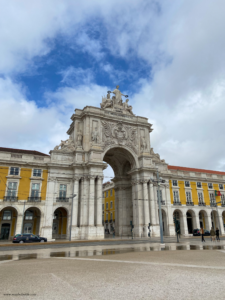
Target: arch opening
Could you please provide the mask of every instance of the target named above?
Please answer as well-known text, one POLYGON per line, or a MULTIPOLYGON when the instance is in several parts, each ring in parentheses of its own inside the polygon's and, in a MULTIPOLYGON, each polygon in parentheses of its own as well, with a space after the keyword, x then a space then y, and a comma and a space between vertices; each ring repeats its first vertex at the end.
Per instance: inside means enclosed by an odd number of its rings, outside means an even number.
POLYGON ((41 211, 36 207, 30 207, 28 208, 27 208, 24 214, 23 225, 23 233, 31 233, 35 235, 39 235, 41 218, 41 211))
MULTIPOLYGON (((111 179, 104 183, 103 188, 103 197, 104 201, 103 206, 103 212, 102 217, 105 230, 105 235, 109 234, 114 234, 118 236, 127 236, 131 235, 131 229, 133 222, 133 214, 132 191, 131 180, 132 178, 129 172, 133 170, 136 166, 135 157, 128 150, 121 147, 110 148, 105 154, 102 160, 107 163, 111 168, 111 179)), ((109 175, 109 172, 105 171, 104 173, 109 175)))
POLYGON ((52 233, 52 237, 55 239, 66 239, 67 235, 67 230, 68 214, 66 209, 62 207, 58 207, 54 212, 53 216, 52 233))
POLYGON ((12 207, 5 207, 0 213, 0 240, 11 240, 15 234, 16 229, 17 219, 18 214, 16 209, 12 207))

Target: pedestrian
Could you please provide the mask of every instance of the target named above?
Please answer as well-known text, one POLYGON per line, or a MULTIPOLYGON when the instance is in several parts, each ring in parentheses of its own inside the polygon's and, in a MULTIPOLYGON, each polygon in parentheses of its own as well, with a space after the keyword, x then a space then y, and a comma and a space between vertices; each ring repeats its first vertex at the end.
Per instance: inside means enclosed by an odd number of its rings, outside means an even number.
POLYGON ((212 242, 215 241, 215 232, 213 228, 213 226, 210 231, 210 235, 211 235, 212 242))
POLYGON ((216 228, 216 240, 219 241, 220 241, 219 234, 219 230, 220 229, 216 228))
POLYGON ((202 242, 205 242, 204 235, 204 231, 203 227, 201 227, 200 232, 200 233, 202 237, 202 242))

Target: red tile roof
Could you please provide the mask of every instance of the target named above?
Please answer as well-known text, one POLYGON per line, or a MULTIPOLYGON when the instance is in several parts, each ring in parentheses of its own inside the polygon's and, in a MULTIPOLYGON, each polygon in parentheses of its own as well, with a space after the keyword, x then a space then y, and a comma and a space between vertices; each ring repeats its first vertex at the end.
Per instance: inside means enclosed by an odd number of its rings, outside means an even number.
POLYGON ((2 151, 14 153, 21 153, 34 155, 43 156, 50 156, 48 155, 43 153, 35 150, 26 150, 20 149, 8 148, 0 147, 0 151, 2 151))
POLYGON ((208 170, 203 169, 189 168, 185 167, 175 166, 168 165, 168 169, 173 170, 177 170, 190 172, 194 172, 207 173, 221 175, 225 175, 225 172, 218 171, 208 170))

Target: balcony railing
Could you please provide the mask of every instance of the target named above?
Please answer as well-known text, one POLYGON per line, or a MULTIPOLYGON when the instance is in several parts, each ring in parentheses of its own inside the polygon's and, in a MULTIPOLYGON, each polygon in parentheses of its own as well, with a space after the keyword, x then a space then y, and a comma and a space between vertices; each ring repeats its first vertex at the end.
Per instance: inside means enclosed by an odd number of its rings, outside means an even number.
POLYGON ((197 205, 202 206, 206 206, 206 204, 204 203, 200 203, 197 205))
POLYGON ((216 203, 212 203, 211 201, 210 206, 212 207, 216 207, 218 205, 216 203))
POLYGON ((28 197, 28 202, 41 202, 41 197, 37 197, 33 196, 34 197, 28 197))
POLYGON ((225 203, 221 203, 221 207, 225 207, 225 203))
POLYGON ((194 203, 192 202, 186 202, 186 205, 189 206, 194 206, 194 203))
POLYGON ((2 200, 7 201, 14 202, 18 201, 18 197, 12 196, 4 196, 4 199, 2 200))
POLYGON ((173 202, 173 205, 181 205, 181 202, 173 202))
POLYGON ((63 197, 57 197, 56 200, 56 202, 69 202, 69 198, 63 197))

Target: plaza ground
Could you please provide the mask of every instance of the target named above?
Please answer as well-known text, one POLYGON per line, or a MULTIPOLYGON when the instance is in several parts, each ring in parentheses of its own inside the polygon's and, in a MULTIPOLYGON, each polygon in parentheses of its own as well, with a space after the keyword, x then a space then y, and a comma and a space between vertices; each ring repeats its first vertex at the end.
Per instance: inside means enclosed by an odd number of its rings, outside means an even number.
POLYGON ((209 238, 203 245, 198 238, 184 239, 178 244, 173 241, 167 241, 165 247, 161 248, 158 241, 151 242, 144 240, 130 241, 108 241, 101 242, 77 243, 76 245, 64 243, 64 247, 56 246, 39 249, 29 244, 18 249, 13 247, 1 247, 0 256, 0 275, 1 299, 97 299, 196 299, 224 299, 225 257, 225 240, 218 243, 212 243, 209 238))

